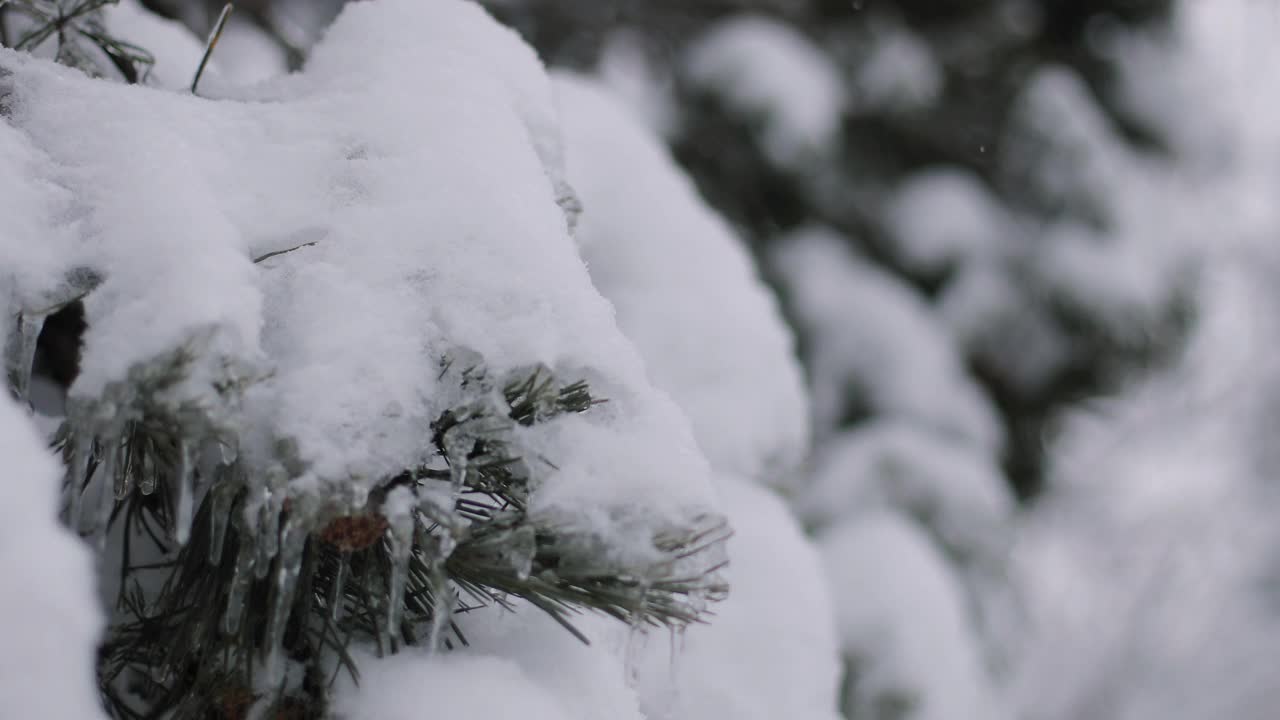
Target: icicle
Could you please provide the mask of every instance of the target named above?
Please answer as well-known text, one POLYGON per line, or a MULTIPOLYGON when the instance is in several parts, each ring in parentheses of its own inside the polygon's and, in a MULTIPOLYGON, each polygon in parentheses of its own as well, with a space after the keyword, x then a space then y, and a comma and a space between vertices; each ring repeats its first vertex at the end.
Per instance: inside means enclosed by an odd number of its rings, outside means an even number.
POLYGON ((210 564, 216 566, 220 564, 227 529, 230 522, 231 507, 237 488, 232 481, 234 469, 224 465, 217 472, 213 487, 210 491, 210 551, 209 560, 210 564))
POLYGON ((150 453, 143 453, 141 460, 142 464, 141 475, 139 482, 139 491, 145 496, 149 496, 154 493, 157 485, 157 474, 153 457, 150 453))
POLYGON ((350 554, 346 552, 340 552, 338 558, 338 565, 328 599, 328 603, 331 621, 335 623, 341 620, 343 605, 345 584, 349 569, 350 554))
POLYGON ((283 640, 291 612, 310 520, 309 514, 302 506, 304 502, 297 502, 281 532, 281 541, 276 560, 276 568, 265 642, 266 655, 265 660, 264 689, 277 689, 284 682, 285 666, 283 655, 283 640))
POLYGON ((267 470, 267 484, 264 490, 264 496, 259 508, 257 575, 259 579, 265 578, 272 560, 279 550, 280 531, 279 523, 288 483, 282 468, 276 467, 267 470))
POLYGON ((432 619, 427 640, 428 651, 433 654, 439 652, 443 647, 443 640, 452 620, 454 605, 451 587, 443 566, 443 562, 437 562, 432 565, 429 575, 431 594, 433 600, 432 613, 432 619))
POLYGON ((254 576, 255 555, 253 538, 241 527, 239 551, 228 595, 227 605, 223 622, 223 629, 226 634, 232 635, 238 632, 246 598, 254 576))
POLYGON ((391 570, 386 621, 388 636, 393 639, 399 635, 400 622, 404 603, 404 596, 413 546, 414 526, 413 510, 416 503, 413 494, 408 488, 399 487, 391 491, 383 505, 383 513, 389 524, 388 532, 391 570))
POLYGON ((680 684, 679 661, 684 651, 684 646, 686 626, 681 625, 669 627, 670 639, 668 666, 669 688, 666 700, 667 707, 665 715, 669 717, 677 717, 680 704, 680 684))
POLYGON ((101 479, 99 483, 98 514, 94 528, 96 546, 100 551, 105 547, 111 516, 116 506, 116 498, 112 488, 115 481, 114 477, 118 470, 118 460, 120 452, 119 438, 114 435, 110 435, 103 444, 103 457, 101 463, 95 472, 95 477, 100 475, 101 479))
POLYGON ((178 445, 179 463, 176 478, 178 496, 175 512, 175 538, 180 545, 185 545, 190 535, 193 512, 196 476, 191 456, 191 449, 186 439, 179 439, 178 445))
MULTIPOLYGON (((117 501, 123 500, 132 492, 133 484, 133 473, 130 467, 125 466, 120 468, 114 479, 114 496, 117 501)), ((115 437, 106 439, 104 446, 110 448, 119 448, 124 440, 120 437, 115 437)))
POLYGON ((79 530, 82 520, 81 516, 83 496, 86 490, 85 486, 87 482, 88 466, 92 454, 93 444, 93 439, 90 434, 81 430, 73 433, 73 450, 68 473, 67 487, 66 491, 69 495, 68 502, 68 524, 72 529, 79 530))
POLYGON ((8 372, 10 385, 20 401, 25 402, 29 399, 32 373, 39 336, 44 324, 44 316, 22 314, 17 319, 17 332, 7 340, 6 355, 6 365, 8 372))
POLYGON ((642 658, 646 636, 642 626, 638 620, 630 623, 626 642, 624 662, 625 681, 628 687, 633 689, 638 687, 640 662, 642 658))

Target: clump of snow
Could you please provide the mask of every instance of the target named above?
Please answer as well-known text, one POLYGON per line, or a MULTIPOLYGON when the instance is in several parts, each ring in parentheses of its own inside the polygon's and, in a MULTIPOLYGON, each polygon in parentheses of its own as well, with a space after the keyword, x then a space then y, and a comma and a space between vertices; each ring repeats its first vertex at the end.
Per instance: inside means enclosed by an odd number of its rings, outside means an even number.
POLYGON ((1054 216, 1030 241, 1036 249, 1029 268, 1038 284, 1070 306, 1083 312, 1118 339, 1157 322, 1176 294, 1190 279, 1194 265, 1188 251, 1198 239, 1191 230, 1196 224, 1191 205, 1168 201, 1191 191, 1167 159, 1140 154, 1130 149, 1100 110, 1084 81, 1067 69, 1049 67, 1032 77, 1015 105, 1010 140, 1005 146, 1003 162, 1014 180, 1025 181, 1034 198, 1054 216))
POLYGON ((938 273, 969 260, 987 258, 1004 250, 1009 240, 1010 221, 1002 207, 980 179, 969 172, 957 169, 937 168, 910 175, 892 196, 885 214, 886 228, 895 240, 894 249, 901 261, 911 270, 929 273, 938 273))
POLYGON ((792 341, 772 297, 758 279, 748 254, 726 224, 709 209, 656 140, 623 112, 616 100, 585 79, 563 73, 555 79, 564 119, 571 182, 581 193, 584 210, 577 236, 594 285, 614 305, 619 326, 643 356, 651 382, 672 395, 693 423, 698 443, 716 469, 779 485, 805 452, 807 440, 806 403, 800 373, 792 353, 792 341))
POLYGON ((749 116, 759 116, 764 125, 763 146, 776 162, 787 165, 798 162, 814 152, 830 150, 838 140, 847 99, 844 83, 839 70, 823 52, 794 28, 760 15, 740 15, 725 20, 714 26, 690 46, 683 64, 684 76, 698 90, 717 96, 737 112, 749 116))
POLYGON ((94 573, 88 550, 57 520, 59 489, 63 473, 30 420, 5 393, 0 393, 0 457, 5 458, 0 480, 4 488, 4 502, 0 504, 0 571, 6 579, 0 590, 0 617, 4 618, 4 652, 0 654, 0 716, 8 718, 46 718, 50 720, 87 720, 104 717, 92 665, 101 628, 101 613, 91 584, 94 573))
POLYGON ((835 606, 842 648, 856 678, 848 687, 844 706, 858 716, 905 718, 911 720, 991 720, 1005 716, 982 661, 978 640, 972 631, 964 596, 944 561, 919 529, 893 512, 870 513, 819 535, 818 540, 834 594, 846 599, 835 606))
MULTIPOLYGON (((713 506, 709 469, 679 408, 652 387, 633 344, 618 330, 611 306, 595 290, 569 231, 557 115, 546 76, 531 50, 472 3, 389 0, 349 5, 315 50, 304 72, 243 89, 222 87, 217 100, 99 81, 27 56, 0 50, 12 92, 5 103, 28 167, 0 165, 0 187, 13 184, 19 171, 46 178, 76 198, 68 212, 33 219, 37 231, 71 238, 53 265, 64 272, 89 267, 101 282, 86 299, 87 324, 81 374, 70 391, 71 402, 92 411, 95 431, 111 433, 152 393, 148 383, 179 367, 180 385, 156 393, 170 411, 240 445, 256 479, 283 465, 294 476, 291 493, 338 487, 358 495, 386 477, 421 462, 430 445, 429 424, 455 400, 438 379, 442 359, 459 347, 473 351, 496 375, 540 361, 569 379, 586 378, 609 404, 552 432, 529 434, 530 452, 552 459, 558 469, 535 491, 534 504, 608 537, 616 527, 680 525, 713 506)), ((653 547, 616 547, 648 557, 653 547)))
POLYGON ((818 428, 825 432, 836 428, 847 413, 860 410, 909 419, 968 442, 988 453, 998 453, 1004 444, 1002 427, 989 400, 967 374, 952 338, 923 297, 907 286, 850 252, 847 241, 824 228, 805 228, 780 240, 772 259, 785 288, 798 325, 808 344, 811 389, 818 428))
POLYGON ((917 519, 926 529, 937 532, 940 543, 958 558, 997 564, 1007 546, 1014 505, 1005 479, 992 459, 964 445, 950 442, 912 424, 896 420, 879 420, 861 425, 829 440, 820 449, 814 463, 810 484, 796 505, 807 523, 819 526, 831 526, 864 512, 888 508, 917 519))
POLYGON ((943 72, 929 46, 919 36, 896 24, 880 23, 875 26, 870 49, 865 58, 858 64, 853 81, 855 112, 865 112, 869 110, 898 112, 918 109, 933 104, 942 91, 944 79, 943 72))

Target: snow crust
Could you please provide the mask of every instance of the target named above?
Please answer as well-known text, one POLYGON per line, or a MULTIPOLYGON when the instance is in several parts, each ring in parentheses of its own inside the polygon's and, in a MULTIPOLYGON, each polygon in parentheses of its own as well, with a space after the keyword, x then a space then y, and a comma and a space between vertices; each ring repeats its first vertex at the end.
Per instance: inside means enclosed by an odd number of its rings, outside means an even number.
POLYGON ((105 717, 99 702, 93 664, 103 620, 93 587, 94 570, 87 548, 57 521, 61 469, 30 419, 6 393, 0 393, 0 457, 5 458, 0 480, 4 488, 4 502, 0 504, 0 571, 6 579, 0 587, 0 617, 5 618, 4 652, 0 654, 0 716, 11 718, 46 718, 50 720, 88 720, 105 717))

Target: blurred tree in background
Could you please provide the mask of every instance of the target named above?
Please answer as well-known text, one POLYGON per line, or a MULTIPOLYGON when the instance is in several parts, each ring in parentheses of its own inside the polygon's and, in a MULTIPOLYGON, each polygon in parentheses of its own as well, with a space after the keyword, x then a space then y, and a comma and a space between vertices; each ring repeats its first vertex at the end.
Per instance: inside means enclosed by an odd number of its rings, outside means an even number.
MULTIPOLYGON (((1177 144, 1166 136, 1167 118, 1151 116, 1125 81, 1121 45, 1140 32, 1161 34, 1171 22, 1174 0, 483 0, 492 12, 531 42, 548 65, 598 74, 661 136, 711 204, 734 226, 777 291, 798 339, 814 402, 814 453, 807 478, 779 485, 823 554, 834 595, 847 671, 842 709, 853 720, 1000 719, 999 687, 1011 673, 1018 615, 1004 576, 1017 505, 1047 494, 1046 446, 1063 415, 1153 370, 1182 340, 1194 313, 1195 265, 1176 237, 1181 209, 1170 204, 1177 144)), ((242 0, 234 20, 285 67, 296 68, 343 0, 242 0)), ((221 0, 144 0, 147 6, 204 34, 222 9, 221 0)), ((218 59, 234 65, 235 53, 223 48, 218 59)))

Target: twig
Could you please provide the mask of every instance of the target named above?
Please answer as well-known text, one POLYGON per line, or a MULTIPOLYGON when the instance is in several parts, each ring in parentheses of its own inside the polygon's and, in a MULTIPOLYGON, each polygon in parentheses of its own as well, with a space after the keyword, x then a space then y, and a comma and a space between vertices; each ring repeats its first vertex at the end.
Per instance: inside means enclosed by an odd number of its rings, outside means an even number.
POLYGON ((281 250, 270 252, 253 259, 253 263, 257 264, 274 257, 289 253, 303 248, 317 245, 317 242, 312 241, 289 248, 281 250))
POLYGON ((206 48, 192 82, 191 93, 195 96, 201 78, 224 29, 234 7, 234 3, 228 2, 222 10, 217 22, 208 39, 206 48))

